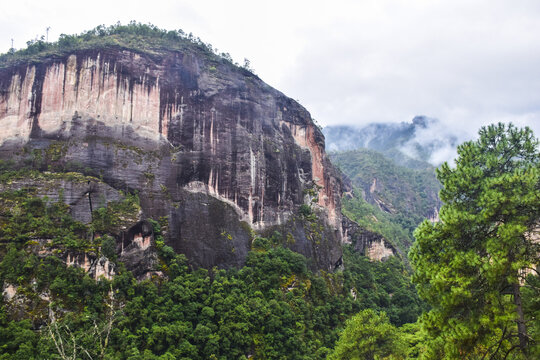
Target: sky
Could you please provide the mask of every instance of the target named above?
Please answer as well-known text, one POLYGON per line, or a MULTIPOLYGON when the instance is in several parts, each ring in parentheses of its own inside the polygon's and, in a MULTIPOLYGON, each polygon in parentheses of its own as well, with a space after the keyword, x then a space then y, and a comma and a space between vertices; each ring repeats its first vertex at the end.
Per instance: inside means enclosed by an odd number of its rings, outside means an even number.
POLYGON ((27 0, 12 1, 0 0, 0 52, 6 52, 11 46, 11 38, 16 49, 24 47, 27 41, 46 34, 46 28, 50 26, 49 41, 55 41, 61 33, 69 34, 78 33, 102 24, 126 23, 133 20, 167 29, 182 29, 187 33, 192 33, 222 52, 227 52, 240 64, 247 57, 259 78, 303 104, 321 126, 344 124, 360 126, 373 122, 410 122, 415 115, 426 115, 440 120, 443 130, 473 138, 481 126, 500 121, 510 121, 519 126, 530 126, 539 137, 540 131, 540 0, 362 0, 352 1, 284 0, 263 1, 233 0, 208 0, 186 1, 181 0, 113 1, 95 0, 91 2, 56 0, 41 1, 27 0))

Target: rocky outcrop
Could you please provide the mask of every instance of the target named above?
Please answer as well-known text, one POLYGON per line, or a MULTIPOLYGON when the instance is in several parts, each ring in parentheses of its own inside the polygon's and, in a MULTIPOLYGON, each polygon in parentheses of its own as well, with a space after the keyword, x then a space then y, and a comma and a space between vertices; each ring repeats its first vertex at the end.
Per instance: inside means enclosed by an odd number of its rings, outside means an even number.
POLYGON ((371 260, 380 261, 384 260, 391 256, 395 256, 398 252, 394 246, 385 239, 382 235, 372 232, 361 227, 355 222, 349 219, 345 216, 343 216, 342 224, 345 241, 353 245, 354 250, 370 258, 371 260))
MULTIPOLYGON (((341 183, 324 150, 324 138, 302 106, 266 84, 254 75, 208 53, 189 51, 158 51, 146 53, 110 47, 56 55, 35 63, 22 63, 0 69, 0 157, 41 169, 72 170, 99 177, 115 191, 137 191, 141 200, 142 218, 169 217, 169 227, 166 242, 177 251, 184 253, 196 266, 241 266, 249 249, 253 231, 266 232, 274 228, 289 228, 296 236, 295 247, 305 255, 316 259, 315 267, 331 271, 341 256, 342 233, 340 205, 341 183), (318 244, 314 244, 306 230, 295 218, 299 207, 304 203, 304 190, 317 184, 316 207, 325 230, 318 244), (325 244, 324 254, 318 249, 321 243, 325 244)), ((87 210, 73 206, 74 217, 88 218, 87 210)), ((72 191, 74 204, 86 194, 76 189, 72 191)), ((105 193, 102 199, 105 203, 116 197, 114 192, 105 193)))
POLYGON ((149 278, 153 275, 162 275, 157 269, 158 257, 155 249, 154 234, 151 224, 144 220, 137 223, 126 232, 122 233, 122 240, 119 247, 119 260, 128 265, 134 276, 139 279, 149 278))
POLYGON ((85 223, 90 223, 92 219, 92 209, 96 209, 100 207, 106 206, 108 202, 121 200, 123 197, 120 191, 95 178, 87 176, 82 176, 78 173, 49 173, 45 172, 36 176, 17 176, 4 183, 0 182, 0 192, 11 191, 22 189, 26 189, 35 195, 43 198, 47 198, 49 202, 63 201, 70 206, 70 213, 75 220, 85 223))
POLYGON ((81 268, 92 278, 96 280, 103 278, 110 280, 114 277, 115 273, 115 266, 110 260, 103 256, 99 256, 99 257, 94 254, 84 253, 67 253, 65 256, 66 266, 73 266, 81 268))

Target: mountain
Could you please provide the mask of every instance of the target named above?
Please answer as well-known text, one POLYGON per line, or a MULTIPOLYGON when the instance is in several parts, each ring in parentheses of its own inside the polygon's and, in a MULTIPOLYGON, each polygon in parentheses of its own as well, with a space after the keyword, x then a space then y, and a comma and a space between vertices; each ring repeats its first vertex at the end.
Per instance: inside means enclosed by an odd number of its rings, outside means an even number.
POLYGON ((331 154, 331 159, 348 177, 356 188, 361 190, 362 196, 367 202, 390 214, 409 214, 418 222, 425 218, 433 219, 437 217, 441 202, 438 196, 440 185, 435 175, 435 170, 432 166, 424 169, 412 169, 397 164, 380 153, 372 150, 362 149, 358 150, 331 154))
POLYGON ((459 137, 455 130, 448 128, 438 120, 424 116, 416 116, 411 123, 372 123, 363 127, 345 126, 327 126, 323 130, 326 139, 327 149, 331 151, 345 151, 366 148, 381 152, 398 163, 413 168, 425 168, 425 161, 437 166, 444 162, 452 159, 455 153, 459 137))
POLYGON ((58 358, 132 359, 326 359, 347 319, 365 307, 386 312, 393 325, 414 322, 425 306, 418 297, 398 249, 381 235, 355 223, 342 214, 341 196, 350 186, 331 163, 325 151, 323 136, 304 107, 267 85, 247 69, 234 65, 227 54, 216 55, 210 46, 180 31, 163 31, 150 25, 133 23, 98 28, 76 36, 62 35, 58 43, 30 42, 28 48, 0 56, 0 202, 0 358, 27 359, 58 358))
POLYGON ((364 228, 379 234, 389 241, 404 255, 414 240, 412 231, 425 219, 437 221, 441 202, 438 197, 440 185, 435 175, 435 167, 443 161, 450 161, 457 146, 458 136, 435 119, 417 115, 410 123, 373 123, 361 128, 348 126, 330 126, 323 129, 332 161, 345 175, 345 184, 348 191, 343 203, 345 214, 364 228))
MULTIPOLYGON (((315 266, 331 271, 341 257, 340 180, 325 153, 323 135, 313 123, 309 113, 301 105, 267 85, 256 76, 186 39, 177 38, 173 49, 162 46, 132 48, 125 38, 120 43, 99 42, 101 35, 95 34, 89 43, 61 46, 30 57, 6 58, 0 69, 0 158, 13 162, 15 169, 29 163, 33 169, 66 172, 79 171, 102 180, 98 183, 90 181, 86 187, 59 184, 46 191, 47 196, 57 197, 56 190, 67 187, 75 218, 88 221, 91 208, 83 206, 89 197, 104 204, 117 199, 119 190, 139 194, 141 206, 139 219, 168 217, 166 243, 201 267, 242 265, 250 248, 251 232, 291 234, 297 241, 289 247, 315 260, 315 266), (315 245, 310 239, 310 231, 298 217, 298 208, 306 203, 317 212, 324 227, 319 235, 323 241, 315 245), (307 200, 306 192, 314 188, 312 199, 307 200)), ((22 182, 20 186, 40 186, 34 183, 22 182)))
POLYGON ((423 167, 414 169, 405 166, 401 166, 381 153, 374 150, 364 149, 332 153, 330 156, 334 164, 339 167, 349 182, 349 193, 344 198, 343 206, 345 214, 365 228, 380 234, 390 241, 405 254, 413 241, 412 233, 419 223, 426 219, 437 221, 441 202, 438 196, 440 185, 435 175, 435 168, 423 162, 423 167))
MULTIPOLYGON (((141 212, 127 216, 133 220, 114 232, 117 253, 134 247, 136 237, 153 236, 145 219, 167 219, 164 241, 177 252, 185 254, 193 265, 205 267, 238 267, 244 264, 254 234, 269 235, 278 232, 285 246, 310 258, 314 269, 334 270, 341 261, 344 236, 341 209, 342 180, 325 153, 324 137, 304 107, 266 84, 250 71, 233 64, 228 56, 216 54, 200 40, 175 32, 167 32, 143 26, 133 28, 119 26, 108 30, 99 27, 80 36, 62 36, 58 43, 33 42, 26 50, 0 56, 0 157, 6 169, 16 171, 9 189, 37 188, 37 195, 66 201, 74 218, 85 223, 91 222, 93 209, 104 208, 125 198, 125 194, 138 194, 141 212), (24 176, 24 169, 57 174, 51 186, 42 187, 43 177, 29 178, 24 176), (60 174, 78 173, 89 180, 75 182, 60 174)), ((137 260, 131 268, 140 270, 139 260, 149 257, 133 255, 137 260)), ((151 251, 153 247, 146 245, 140 251, 151 251)))

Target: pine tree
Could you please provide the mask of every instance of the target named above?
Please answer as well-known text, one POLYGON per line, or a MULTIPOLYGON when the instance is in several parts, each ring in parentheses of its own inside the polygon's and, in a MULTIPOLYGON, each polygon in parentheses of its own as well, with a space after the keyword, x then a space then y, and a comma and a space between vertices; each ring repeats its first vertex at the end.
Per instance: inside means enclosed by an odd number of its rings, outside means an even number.
POLYGON ((364 360, 387 359, 404 359, 405 353, 404 343, 399 336, 397 329, 390 323, 388 318, 384 312, 377 314, 373 309, 365 309, 348 320, 346 326, 341 335, 332 354, 327 358, 330 360, 364 360))
POLYGON ((432 338, 431 357, 495 359, 500 358, 532 358, 531 347, 535 344, 527 329, 529 319, 524 310, 521 291, 526 282, 525 275, 529 268, 538 276, 535 268, 539 263, 538 233, 540 218, 540 157, 537 140, 529 128, 518 129, 514 125, 499 124, 481 128, 478 140, 467 142, 458 147, 458 156, 453 169, 446 162, 436 173, 443 186, 440 195, 444 204, 441 210, 439 223, 423 222, 415 232, 416 241, 410 253, 415 272, 413 280, 417 285, 420 296, 430 303, 433 309, 422 317, 422 324, 432 338))

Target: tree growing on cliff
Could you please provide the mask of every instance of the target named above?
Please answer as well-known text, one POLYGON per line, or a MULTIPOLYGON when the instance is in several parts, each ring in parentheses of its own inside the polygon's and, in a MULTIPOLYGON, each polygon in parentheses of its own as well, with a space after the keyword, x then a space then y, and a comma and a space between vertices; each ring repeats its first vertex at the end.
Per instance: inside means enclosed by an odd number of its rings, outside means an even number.
POLYGON ((524 275, 524 269, 532 269, 539 264, 539 243, 533 239, 538 233, 540 214, 540 157, 537 140, 529 128, 520 129, 500 123, 480 129, 478 140, 467 142, 458 147, 458 156, 453 169, 446 163, 436 172, 443 186, 440 195, 444 203, 440 213, 441 223, 423 222, 415 232, 416 241, 410 253, 415 272, 413 280, 417 285, 420 295, 431 304, 432 310, 423 316, 423 326, 431 336, 432 358, 475 358, 488 359, 505 358, 509 355, 519 359, 533 356, 534 341, 527 329, 529 317, 522 299, 522 285, 528 285, 524 275))

